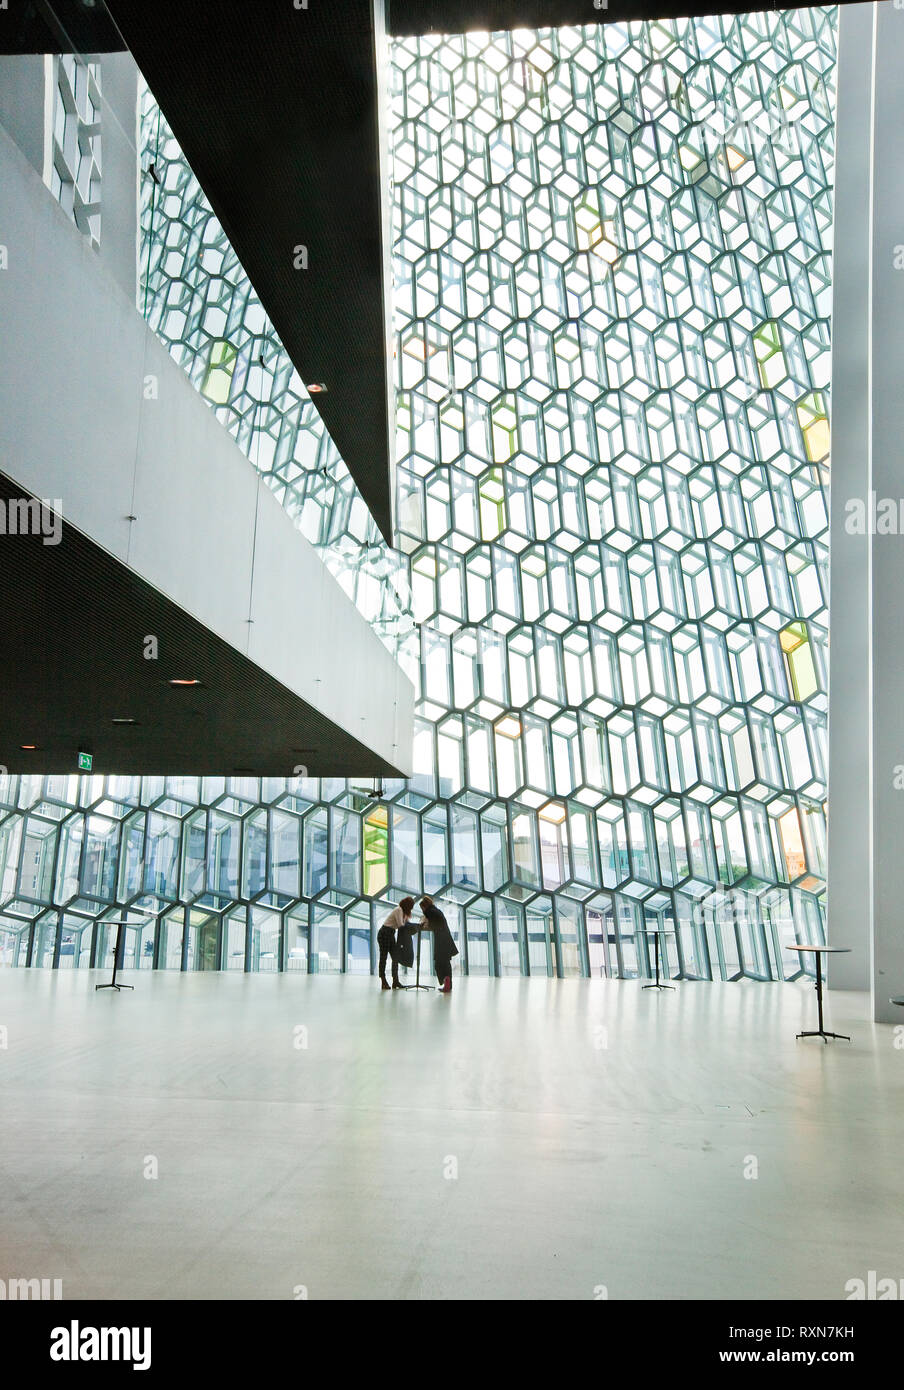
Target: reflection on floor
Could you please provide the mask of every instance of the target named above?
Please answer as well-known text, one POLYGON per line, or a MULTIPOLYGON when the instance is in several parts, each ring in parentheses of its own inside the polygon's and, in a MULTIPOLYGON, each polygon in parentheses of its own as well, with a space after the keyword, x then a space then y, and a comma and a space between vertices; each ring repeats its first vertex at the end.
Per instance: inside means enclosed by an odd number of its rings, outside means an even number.
POLYGON ((62 1277, 64 1297, 449 1299, 454 1298, 696 1298, 844 1298, 847 1280, 904 1276, 901 1154, 904 1149, 904 1056, 892 1027, 871 1024, 864 995, 827 994, 827 1026, 853 1034, 853 1044, 794 1039, 797 1029, 816 1026, 814 989, 807 985, 682 984, 675 993, 642 992, 634 981, 456 978, 453 994, 383 992, 372 978, 130 972, 135 992, 94 991, 99 972, 0 971, 0 1017, 8 1046, 0 1051, 0 1278, 62 1277))

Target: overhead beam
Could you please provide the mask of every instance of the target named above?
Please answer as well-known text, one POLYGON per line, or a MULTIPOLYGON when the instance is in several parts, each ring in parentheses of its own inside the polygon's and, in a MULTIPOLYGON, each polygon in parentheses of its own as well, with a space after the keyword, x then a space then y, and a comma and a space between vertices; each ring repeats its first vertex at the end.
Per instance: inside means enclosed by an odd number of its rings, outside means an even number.
POLYGON ((77 751, 92 752, 98 771, 291 776, 298 765, 335 777, 409 771, 415 692, 391 654, 148 325, 94 249, 55 201, 16 143, 0 128, 0 220, 8 259, 0 278, 0 503, 0 650, 5 656, 0 711, 0 764, 13 771, 74 772, 77 751))
POLYGON ((121 51, 124 47, 121 37, 102 3, 86 4, 84 0, 14 0, 0 7, 0 55, 58 53, 97 53, 121 51))
MULTIPOLYGON (((535 29, 603 23, 619 23, 746 13, 777 8, 769 4, 738 3, 734 0, 704 0, 704 4, 686 0, 608 0, 601 4, 594 0, 389 0, 389 29, 392 36, 423 35, 433 33, 456 34, 471 31, 502 31, 516 28, 535 29)), ((815 7, 811 0, 803 4, 785 4, 778 8, 789 9, 815 7)))
POLYGON ((303 383, 327 388, 311 397, 383 536, 392 544, 392 468, 387 341, 383 190, 379 131, 378 36, 374 0, 343 0, 342 6, 310 2, 308 9, 295 8, 289 0, 157 0, 109 0, 108 8, 153 93, 303 383))
POLYGON ((13 656, 5 662, 3 711, 0 717, 0 765, 11 773, 76 774, 80 752, 92 755, 92 772, 123 775, 315 776, 356 777, 388 775, 399 770, 299 697, 73 526, 45 510, 45 529, 16 534, 20 518, 40 514, 20 485, 0 473, 0 514, 4 562, 0 567, 0 645, 13 656), (198 679, 197 686, 171 686, 171 679, 198 679))

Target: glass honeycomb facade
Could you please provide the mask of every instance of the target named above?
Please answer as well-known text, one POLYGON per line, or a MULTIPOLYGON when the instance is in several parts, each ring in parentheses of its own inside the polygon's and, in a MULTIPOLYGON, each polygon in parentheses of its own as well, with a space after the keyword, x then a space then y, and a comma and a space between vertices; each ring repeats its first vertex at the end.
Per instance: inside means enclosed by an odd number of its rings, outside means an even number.
POLYGON ((785 979, 801 972, 790 942, 822 939, 825 880, 828 408, 836 13, 830 8, 737 17, 402 40, 394 42, 394 218, 399 536, 395 554, 384 545, 198 187, 149 97, 142 114, 144 261, 140 304, 156 330, 418 685, 414 776, 382 785, 245 779, 3 778, 1 949, 7 963, 68 966, 109 963, 113 938, 102 922, 134 904, 150 921, 129 936, 127 964, 190 969, 369 971, 386 900, 427 891, 442 901, 468 973, 633 976, 651 972, 652 932, 661 931, 670 974, 699 979, 785 979))
POLYGON ((404 557, 387 546, 281 344, 220 225, 147 88, 140 98, 141 222, 142 244, 139 308, 253 464, 262 473, 284 507, 358 608, 397 657, 403 660, 413 638, 408 573, 404 557))

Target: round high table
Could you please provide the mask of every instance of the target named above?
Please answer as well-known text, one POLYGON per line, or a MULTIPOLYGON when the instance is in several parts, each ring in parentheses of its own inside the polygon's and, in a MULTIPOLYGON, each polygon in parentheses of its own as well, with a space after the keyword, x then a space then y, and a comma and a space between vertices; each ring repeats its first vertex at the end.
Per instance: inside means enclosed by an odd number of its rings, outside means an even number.
POLYGON ((659 939, 661 934, 675 934, 675 929, 665 927, 645 928, 644 932, 646 936, 653 935, 655 940, 655 982, 642 986, 642 989, 672 990, 676 987, 661 983, 660 974, 660 952, 659 939))
POLYGON ((822 979, 822 967, 821 963, 823 955, 838 953, 849 953, 849 948, 832 947, 825 945, 794 945, 789 948, 802 953, 814 953, 816 957, 816 990, 818 1005, 818 1029, 814 1031, 804 1031, 797 1034, 797 1038, 813 1036, 820 1036, 826 1044, 829 1038, 840 1038, 851 1042, 850 1036, 828 1032, 824 1029, 822 979))

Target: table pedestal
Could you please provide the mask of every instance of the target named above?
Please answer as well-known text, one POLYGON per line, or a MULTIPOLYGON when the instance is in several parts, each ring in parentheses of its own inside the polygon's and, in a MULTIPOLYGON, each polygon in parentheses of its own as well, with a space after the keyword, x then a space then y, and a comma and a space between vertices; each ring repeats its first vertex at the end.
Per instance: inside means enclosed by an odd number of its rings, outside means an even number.
POLYGON ((434 991, 435 987, 431 985, 421 984, 420 979, 420 951, 422 930, 418 927, 417 931, 418 939, 417 944, 416 967, 416 982, 412 985, 403 985, 401 989, 408 990, 421 990, 434 991))
POLYGON ((654 932, 655 968, 655 982, 642 986, 642 989, 672 990, 676 987, 661 983, 660 974, 660 967, 659 930, 654 932))
POLYGON ((817 970, 816 975, 816 989, 818 1005, 818 1029, 797 1033, 796 1038, 815 1036, 820 1036, 827 1045, 828 1038, 840 1039, 851 1041, 851 1037, 824 1030, 822 981, 821 968, 821 954, 816 953, 817 970))
POLYGON ((117 935, 114 953, 113 974, 111 982, 95 986, 96 990, 111 988, 118 991, 122 989, 134 989, 133 986, 121 984, 117 981, 117 972, 120 965, 124 928, 128 926, 141 926, 145 923, 128 923, 121 921, 117 923, 117 935))

